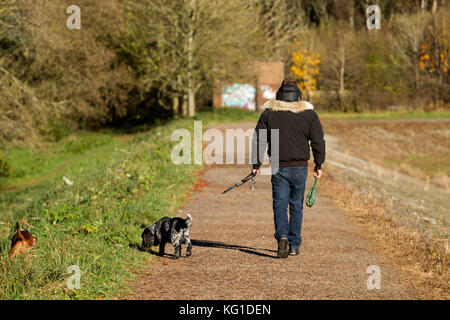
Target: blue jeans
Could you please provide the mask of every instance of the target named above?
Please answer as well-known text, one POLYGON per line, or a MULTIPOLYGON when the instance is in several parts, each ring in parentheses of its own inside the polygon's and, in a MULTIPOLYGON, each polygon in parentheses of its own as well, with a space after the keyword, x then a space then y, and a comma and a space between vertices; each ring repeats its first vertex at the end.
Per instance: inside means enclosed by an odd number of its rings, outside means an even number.
POLYGON ((277 173, 273 175, 271 179, 272 183, 273 206, 275 229, 276 231, 274 235, 277 240, 283 237, 288 239, 291 248, 298 249, 302 243, 301 231, 303 215, 303 204, 307 174, 307 167, 303 166, 295 167, 280 167, 277 173), (289 221, 287 213, 288 204, 289 206, 289 221))

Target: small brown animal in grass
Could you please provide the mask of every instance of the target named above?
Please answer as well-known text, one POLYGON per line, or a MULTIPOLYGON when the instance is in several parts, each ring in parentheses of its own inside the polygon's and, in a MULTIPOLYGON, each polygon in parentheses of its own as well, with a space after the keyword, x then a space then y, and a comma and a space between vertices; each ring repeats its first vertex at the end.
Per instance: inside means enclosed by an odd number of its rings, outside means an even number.
POLYGON ((11 245, 11 249, 9 253, 9 258, 11 259, 17 254, 22 254, 36 246, 37 238, 32 235, 28 230, 21 230, 18 222, 17 221, 16 226, 16 232, 13 237, 12 240, 11 245))

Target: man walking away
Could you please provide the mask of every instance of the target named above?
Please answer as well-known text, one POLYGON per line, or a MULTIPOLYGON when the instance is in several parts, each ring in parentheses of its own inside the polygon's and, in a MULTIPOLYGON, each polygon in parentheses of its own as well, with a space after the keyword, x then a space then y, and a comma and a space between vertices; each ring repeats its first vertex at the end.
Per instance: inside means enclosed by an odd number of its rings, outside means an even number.
POLYGON ((301 92, 294 80, 286 78, 277 92, 276 99, 267 101, 264 105, 264 110, 258 121, 253 139, 253 149, 252 153, 253 173, 257 173, 262 163, 266 144, 269 143, 268 153, 272 163, 272 191, 275 231, 274 235, 278 242, 278 248, 277 257, 286 258, 290 255, 298 255, 300 246, 302 242, 301 231, 303 216, 303 204, 307 174, 308 161, 310 157, 310 145, 312 150, 315 164, 314 171, 314 177, 320 178, 322 174, 321 167, 325 159, 325 145, 323 129, 318 116, 309 102, 303 101, 301 92), (279 154, 277 163, 273 163, 275 157, 271 157, 271 150, 274 149, 270 142, 271 132, 274 128, 279 130, 279 154), (289 205, 289 219, 286 213, 289 205), (261 134, 263 130, 267 130, 265 135, 261 134), (267 139, 260 138, 264 135, 267 139))

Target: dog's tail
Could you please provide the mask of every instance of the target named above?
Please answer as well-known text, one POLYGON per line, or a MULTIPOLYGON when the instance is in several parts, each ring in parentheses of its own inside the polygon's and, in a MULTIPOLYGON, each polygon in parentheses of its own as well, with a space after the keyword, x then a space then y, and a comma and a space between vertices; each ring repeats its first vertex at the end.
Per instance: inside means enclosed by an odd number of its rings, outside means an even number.
POLYGON ((193 219, 191 215, 191 214, 188 213, 187 216, 186 221, 186 223, 189 227, 192 223, 193 219))

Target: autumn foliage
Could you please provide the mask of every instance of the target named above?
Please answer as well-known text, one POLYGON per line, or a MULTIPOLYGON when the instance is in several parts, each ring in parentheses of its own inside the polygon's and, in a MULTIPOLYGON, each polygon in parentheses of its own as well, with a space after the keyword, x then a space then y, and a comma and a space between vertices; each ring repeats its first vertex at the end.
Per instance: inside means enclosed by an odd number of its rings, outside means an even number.
POLYGON ((312 91, 317 89, 317 80, 319 76, 320 72, 319 66, 320 62, 320 55, 316 52, 311 52, 306 48, 301 46, 301 42, 296 41, 295 44, 297 48, 292 54, 292 65, 290 70, 293 76, 296 80, 301 91, 307 96, 312 91))
POLYGON ((450 52, 449 39, 448 35, 444 34, 443 29, 438 29, 433 26, 429 26, 427 32, 427 38, 425 42, 421 46, 421 54, 419 64, 420 69, 426 70, 431 74, 442 72, 446 74, 449 70, 449 50, 450 52))

